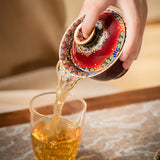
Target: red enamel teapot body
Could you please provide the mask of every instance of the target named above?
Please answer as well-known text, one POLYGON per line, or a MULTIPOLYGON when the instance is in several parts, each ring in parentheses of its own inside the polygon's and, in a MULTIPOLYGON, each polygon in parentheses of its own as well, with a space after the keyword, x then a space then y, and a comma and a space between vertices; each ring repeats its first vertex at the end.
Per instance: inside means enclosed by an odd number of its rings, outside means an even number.
POLYGON ((124 21, 122 17, 116 12, 112 10, 107 10, 100 15, 93 31, 88 39, 85 39, 83 36, 81 26, 83 22, 84 16, 78 19, 68 28, 63 37, 61 42, 59 51, 60 61, 63 65, 65 70, 69 72, 74 76, 82 78, 86 78, 88 77, 93 78, 99 80, 109 80, 118 78, 125 74, 128 71, 122 67, 122 63, 119 59, 122 52, 126 37, 126 26, 124 21))

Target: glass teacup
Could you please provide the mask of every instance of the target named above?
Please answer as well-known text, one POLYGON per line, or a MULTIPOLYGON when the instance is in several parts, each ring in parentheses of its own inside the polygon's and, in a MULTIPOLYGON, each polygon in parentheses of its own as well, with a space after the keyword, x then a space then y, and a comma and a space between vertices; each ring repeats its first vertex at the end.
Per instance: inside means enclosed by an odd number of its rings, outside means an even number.
POLYGON ((31 132, 32 144, 34 152, 35 159, 38 160, 75 160, 81 140, 83 128, 83 124, 86 110, 86 102, 82 99, 70 94, 68 96, 65 101, 63 105, 62 114, 59 118, 55 117, 54 116, 54 103, 56 99, 56 93, 54 92, 46 92, 48 93, 43 93, 36 96, 32 99, 30 103, 31 123, 31 132))

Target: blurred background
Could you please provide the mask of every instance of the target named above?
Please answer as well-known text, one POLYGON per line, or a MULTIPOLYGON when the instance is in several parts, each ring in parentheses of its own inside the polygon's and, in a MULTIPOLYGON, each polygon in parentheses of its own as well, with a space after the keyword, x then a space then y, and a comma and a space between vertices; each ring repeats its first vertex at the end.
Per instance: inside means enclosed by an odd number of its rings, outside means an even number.
MULTIPOLYGON (((77 17, 82 5, 83 1, 81 0, 13 0, 15 1, 7 0, 1 0, 0 3, 0 54, 0 91, 11 90, 34 89, 50 89, 55 88, 56 75, 55 70, 55 66, 58 60, 58 54, 59 44, 63 34, 66 29, 77 17)), ((103 82, 102 86, 105 84, 109 87, 115 88, 121 91, 142 88, 151 87, 160 85, 160 8, 160 0, 148 0, 148 16, 141 53, 138 59, 132 66, 126 75, 119 79, 107 82, 103 82)), ((100 82, 97 83, 101 86, 100 82)))

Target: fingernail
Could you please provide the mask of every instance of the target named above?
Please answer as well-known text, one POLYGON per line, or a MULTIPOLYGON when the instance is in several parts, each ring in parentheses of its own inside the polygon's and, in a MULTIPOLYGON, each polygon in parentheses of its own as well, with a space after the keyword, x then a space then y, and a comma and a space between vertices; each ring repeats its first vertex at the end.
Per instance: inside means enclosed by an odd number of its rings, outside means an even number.
POLYGON ((123 62, 123 66, 125 69, 129 69, 133 61, 128 61, 130 60, 123 62))
POLYGON ((89 35, 84 33, 83 32, 83 36, 86 40, 89 36, 89 35))

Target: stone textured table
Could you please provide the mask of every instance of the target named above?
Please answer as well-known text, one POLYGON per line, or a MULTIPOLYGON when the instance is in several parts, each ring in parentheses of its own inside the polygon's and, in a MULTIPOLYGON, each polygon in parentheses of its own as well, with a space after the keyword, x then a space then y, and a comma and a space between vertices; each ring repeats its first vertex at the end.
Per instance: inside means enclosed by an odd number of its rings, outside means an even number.
MULTIPOLYGON (((143 103, 138 103, 115 108, 105 109, 89 112, 86 115, 85 125, 84 132, 79 151, 77 160, 153 160, 154 155, 156 151, 160 148, 160 99, 143 103)), ((0 128, 0 160, 33 160, 33 154, 30 137, 30 126, 27 122, 27 124, 15 125, 16 126, 4 127, 0 128)))

